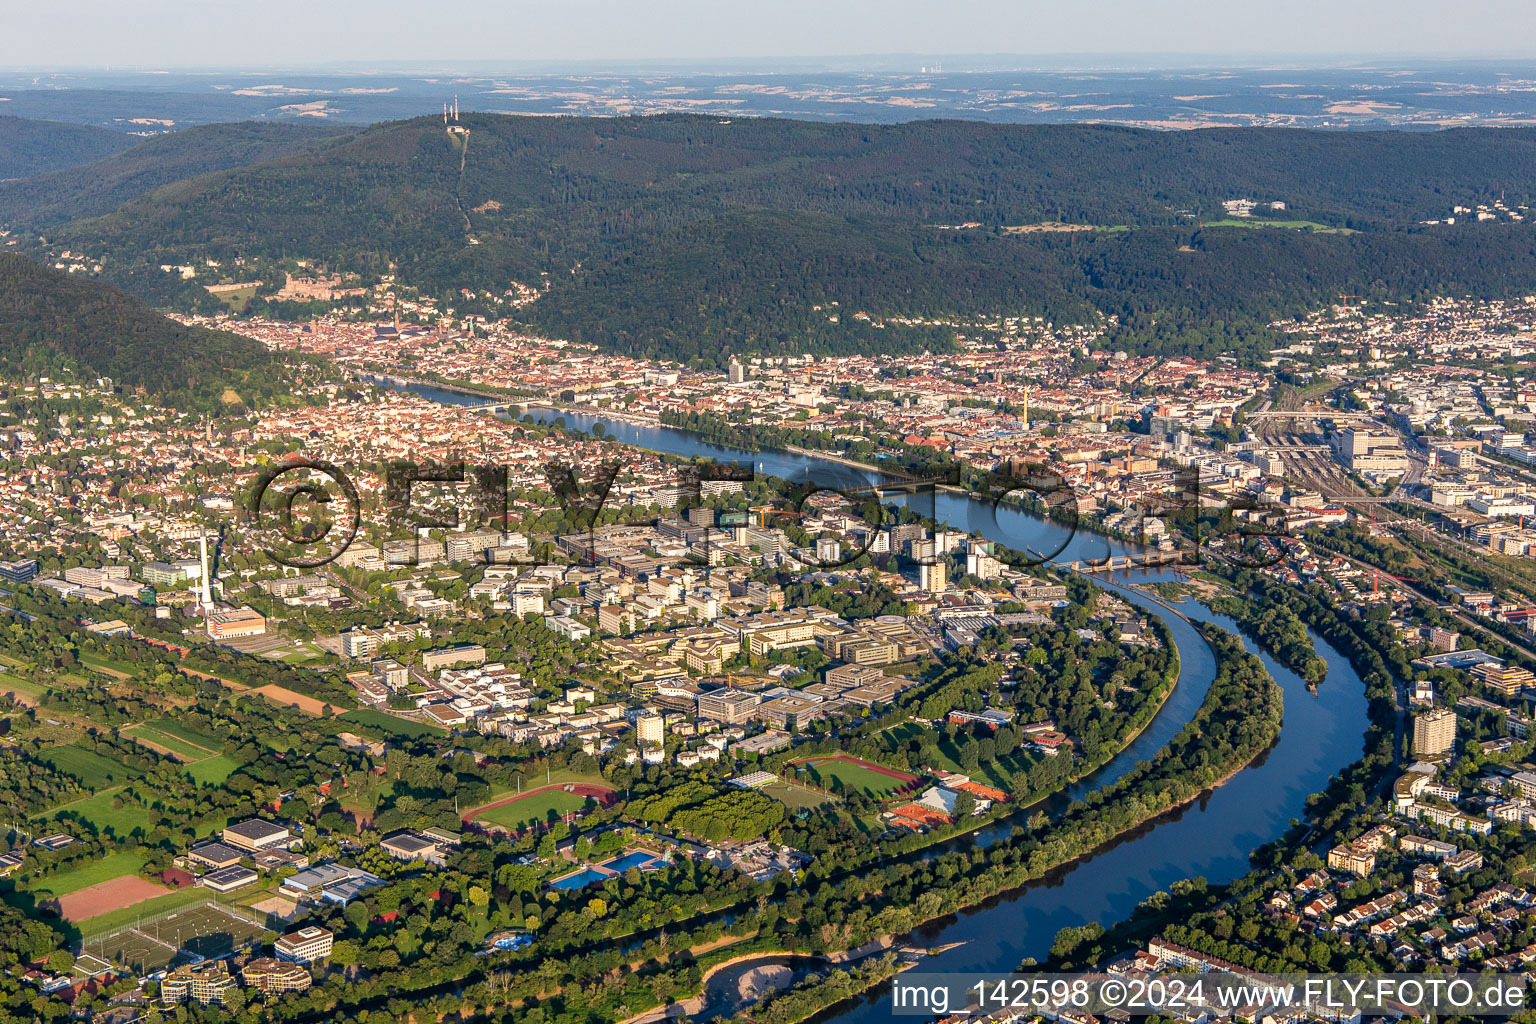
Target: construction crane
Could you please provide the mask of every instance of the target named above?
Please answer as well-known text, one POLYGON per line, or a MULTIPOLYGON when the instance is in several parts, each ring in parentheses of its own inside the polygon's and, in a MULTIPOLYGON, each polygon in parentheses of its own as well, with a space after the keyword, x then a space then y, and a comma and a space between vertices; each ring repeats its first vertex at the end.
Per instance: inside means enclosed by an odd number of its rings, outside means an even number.
POLYGON ((784 509, 773 506, 758 506, 749 508, 749 512, 758 516, 758 525, 765 528, 768 524, 767 522, 769 515, 802 518, 806 513, 792 510, 784 509))

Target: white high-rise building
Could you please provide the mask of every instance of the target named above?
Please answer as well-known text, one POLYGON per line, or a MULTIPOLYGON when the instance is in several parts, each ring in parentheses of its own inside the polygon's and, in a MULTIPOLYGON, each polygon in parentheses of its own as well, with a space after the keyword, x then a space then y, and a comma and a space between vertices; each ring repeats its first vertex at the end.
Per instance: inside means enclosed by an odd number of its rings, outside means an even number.
POLYGON ((636 720, 637 741, 642 745, 664 745, 665 723, 662 716, 654 713, 647 713, 639 716, 636 720))

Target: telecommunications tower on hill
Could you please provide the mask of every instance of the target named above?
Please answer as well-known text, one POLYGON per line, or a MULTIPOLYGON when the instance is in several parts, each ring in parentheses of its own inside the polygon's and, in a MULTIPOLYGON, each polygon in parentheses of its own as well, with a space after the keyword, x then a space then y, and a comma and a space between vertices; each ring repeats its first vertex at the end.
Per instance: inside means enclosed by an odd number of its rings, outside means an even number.
POLYGON ((455 93, 451 106, 445 102, 443 109, 443 117, 446 130, 451 134, 463 136, 468 136, 470 133, 468 129, 460 124, 458 98, 455 93))

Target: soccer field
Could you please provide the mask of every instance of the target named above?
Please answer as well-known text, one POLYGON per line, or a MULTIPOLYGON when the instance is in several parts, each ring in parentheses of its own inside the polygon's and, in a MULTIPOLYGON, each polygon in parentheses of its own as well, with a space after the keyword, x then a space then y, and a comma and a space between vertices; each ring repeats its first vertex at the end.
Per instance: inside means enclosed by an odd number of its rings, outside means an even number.
POLYGON ((178 957, 178 951, 136 932, 126 931, 98 940, 86 942, 83 951, 104 961, 118 965, 141 975, 151 973, 169 967, 178 957))
POLYGON ((883 769, 866 763, 843 757, 808 758, 804 778, 834 792, 849 792, 862 791, 876 797, 883 797, 916 781, 916 777, 890 769, 883 769))
POLYGON ((476 815, 476 820, 503 826, 515 831, 531 826, 548 824, 550 811, 559 815, 582 810, 585 806, 588 798, 580 794, 552 790, 533 794, 506 804, 483 811, 476 815))
POLYGON ((792 811, 806 810, 835 802, 835 797, 813 790, 801 785, 778 781, 761 787, 758 791, 783 803, 792 811))
POLYGON ((207 958, 222 956, 258 941, 264 931, 264 925, 253 922, 218 904, 209 902, 175 910, 102 937, 90 939, 83 943, 83 951, 140 972, 158 970, 180 959, 207 958))

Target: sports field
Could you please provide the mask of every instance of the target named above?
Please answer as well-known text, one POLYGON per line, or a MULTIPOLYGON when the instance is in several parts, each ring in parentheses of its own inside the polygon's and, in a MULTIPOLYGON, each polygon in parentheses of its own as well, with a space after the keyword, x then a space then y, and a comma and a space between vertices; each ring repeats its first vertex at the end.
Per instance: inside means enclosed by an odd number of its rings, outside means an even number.
POLYGON ((802 776, 828 790, 848 792, 862 791, 878 799, 918 781, 916 776, 843 755, 831 755, 807 758, 802 762, 808 769, 802 776))
POLYGON ((183 959, 216 957, 227 954, 259 940, 265 927, 216 903, 205 902, 175 909, 156 917, 125 922, 126 927, 111 934, 85 941, 83 951, 139 971, 154 970, 172 963, 179 955, 183 959))
POLYGON ((130 931, 126 931, 98 940, 93 940, 85 944, 84 952, 101 960, 122 966, 140 975, 152 973, 169 967, 180 955, 174 947, 158 942, 146 935, 130 931))
POLYGON ((822 805, 834 803, 836 799, 829 795, 800 785, 779 781, 760 787, 757 791, 782 802, 792 811, 811 809, 822 805))
POLYGON ((104 910, 79 923, 81 935, 90 937, 93 953, 96 937, 108 935, 132 927, 139 922, 209 901, 208 891, 190 886, 177 890, 171 890, 132 907, 112 910, 104 910))
POLYGON ((135 907, 170 891, 167 887, 134 875, 124 875, 76 891, 60 897, 57 902, 61 916, 73 922, 81 922, 108 912, 135 907))
POLYGON ((612 800, 614 793, 609 787, 590 784, 574 784, 575 791, 567 791, 562 784, 532 790, 520 796, 512 796, 466 813, 463 820, 502 827, 514 831, 547 825, 552 811, 556 816, 582 811, 589 798, 601 801, 612 800))

